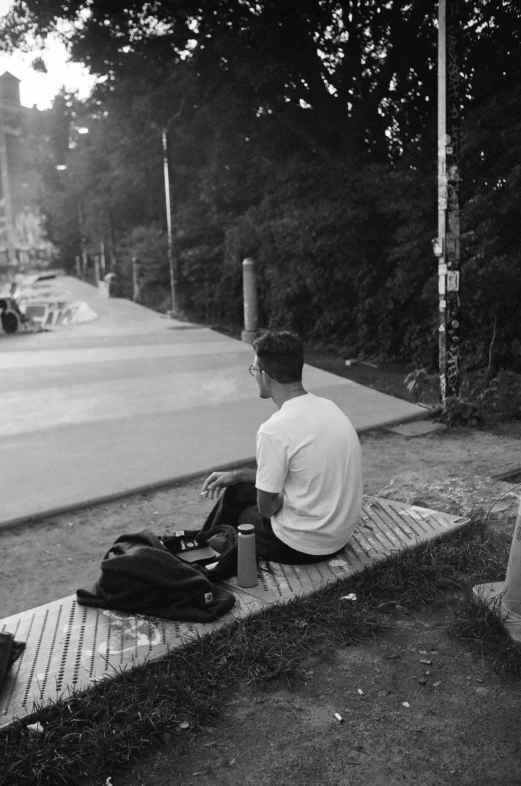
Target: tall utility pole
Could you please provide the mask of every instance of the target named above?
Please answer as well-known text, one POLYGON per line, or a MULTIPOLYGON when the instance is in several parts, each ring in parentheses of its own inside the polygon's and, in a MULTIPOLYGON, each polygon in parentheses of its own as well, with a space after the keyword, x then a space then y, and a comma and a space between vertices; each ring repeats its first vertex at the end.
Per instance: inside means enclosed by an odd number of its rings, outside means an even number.
POLYGON ((167 227, 168 249, 168 258, 170 273, 171 295, 171 317, 175 316, 177 312, 176 297, 175 272, 173 246, 172 229, 170 191, 169 169, 168 162, 168 149, 167 132, 164 128, 162 132, 163 154, 164 184, 167 227))
POLYGON ((458 396, 460 387, 460 297, 459 293, 460 263, 459 163, 460 141, 460 39, 459 0, 439 0, 438 59, 438 236, 433 247, 438 258, 439 304, 439 364, 441 400, 444 404, 447 398, 458 396))

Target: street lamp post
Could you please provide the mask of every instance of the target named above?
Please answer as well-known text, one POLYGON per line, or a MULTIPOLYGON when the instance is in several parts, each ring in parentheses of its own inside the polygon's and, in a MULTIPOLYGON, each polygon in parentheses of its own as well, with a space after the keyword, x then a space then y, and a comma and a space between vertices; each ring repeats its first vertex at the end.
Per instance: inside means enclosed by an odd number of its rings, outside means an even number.
POLYGON ((177 313, 175 271, 172 233, 170 186, 168 158, 168 147, 167 132, 164 128, 162 131, 163 157, 164 183, 168 246, 168 258, 170 274, 171 296, 171 310, 170 314, 173 318, 177 313))
POLYGON ((77 203, 78 211, 78 219, 80 234, 80 243, 82 267, 82 276, 83 280, 87 280, 88 257, 86 247, 87 239, 85 235, 85 222, 83 206, 81 196, 80 196, 77 203))

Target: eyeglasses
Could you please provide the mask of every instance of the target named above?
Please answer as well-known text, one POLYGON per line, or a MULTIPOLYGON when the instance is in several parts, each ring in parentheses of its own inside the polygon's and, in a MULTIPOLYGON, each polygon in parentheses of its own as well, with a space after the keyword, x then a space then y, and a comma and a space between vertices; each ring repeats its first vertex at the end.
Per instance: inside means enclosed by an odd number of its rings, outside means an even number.
POLYGON ((251 365, 248 370, 251 376, 255 376, 255 372, 260 371, 262 371, 263 370, 259 368, 254 365, 251 365))

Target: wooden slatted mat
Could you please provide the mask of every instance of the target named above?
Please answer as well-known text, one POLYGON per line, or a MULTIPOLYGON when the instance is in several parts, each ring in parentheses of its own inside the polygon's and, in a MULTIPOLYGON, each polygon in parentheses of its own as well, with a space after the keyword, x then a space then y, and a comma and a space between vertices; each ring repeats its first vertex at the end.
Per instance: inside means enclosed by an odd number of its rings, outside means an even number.
POLYGON ((72 692, 85 689, 94 682, 111 677, 120 671, 162 656, 237 619, 243 619, 269 606, 310 594, 340 579, 355 575, 365 568, 396 553, 436 538, 465 524, 467 519, 384 499, 365 497, 361 522, 349 544, 330 561, 306 566, 287 566, 269 562, 259 564, 259 584, 247 590, 238 587, 235 579, 227 585, 236 595, 236 605, 230 613, 214 623, 181 623, 80 606, 73 595, 10 617, 0 621, 0 630, 13 633, 17 640, 26 642, 26 650, 9 672, 0 692, 0 727, 32 713, 37 706, 69 696, 72 692))

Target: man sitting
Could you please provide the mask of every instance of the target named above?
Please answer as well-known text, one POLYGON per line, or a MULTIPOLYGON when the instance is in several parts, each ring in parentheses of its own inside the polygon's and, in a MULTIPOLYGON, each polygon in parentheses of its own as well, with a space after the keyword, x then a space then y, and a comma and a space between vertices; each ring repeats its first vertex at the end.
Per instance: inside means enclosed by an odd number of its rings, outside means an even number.
POLYGON ((254 341, 255 360, 249 370, 256 380, 261 398, 272 398, 278 410, 258 429, 256 444, 257 469, 239 469, 232 471, 213 472, 204 482, 203 494, 212 498, 225 489, 203 526, 203 532, 223 524, 237 526, 242 523, 252 523, 255 527, 258 557, 286 564, 306 564, 330 558, 346 545, 360 519, 362 499, 362 457, 358 437, 349 419, 332 401, 307 392, 302 385, 302 373, 304 361, 303 346, 299 336, 286 331, 266 333, 254 341))

